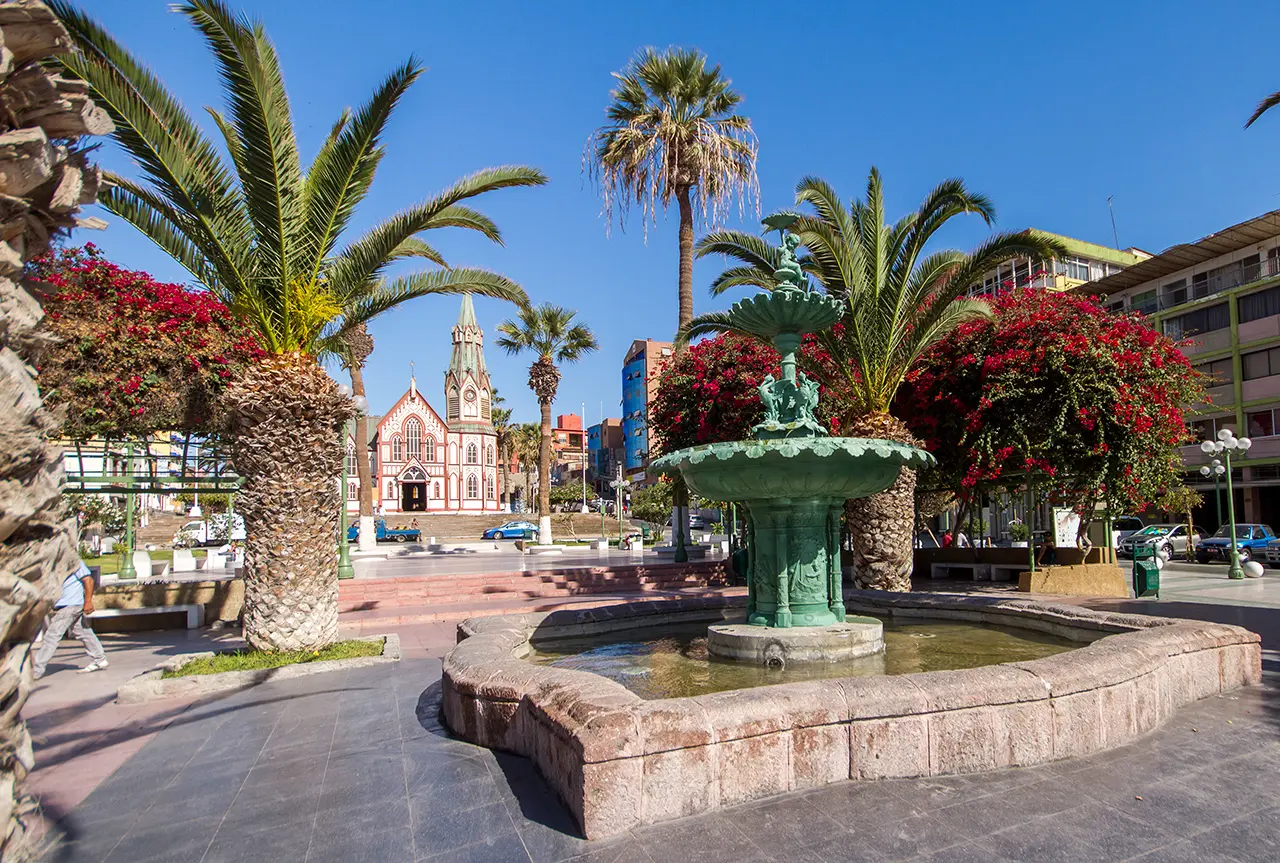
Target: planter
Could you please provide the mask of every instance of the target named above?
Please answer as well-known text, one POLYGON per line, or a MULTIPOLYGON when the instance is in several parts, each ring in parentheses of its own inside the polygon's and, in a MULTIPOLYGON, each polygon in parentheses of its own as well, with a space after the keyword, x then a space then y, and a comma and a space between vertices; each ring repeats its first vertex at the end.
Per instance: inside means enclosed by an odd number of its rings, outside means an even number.
POLYGON ((215 656, 216 652, 209 651, 173 657, 154 668, 127 681, 117 691, 118 704, 136 704, 170 697, 193 697, 211 693, 244 689, 267 682, 399 661, 401 654, 398 634, 364 636, 354 640, 366 641, 385 640, 381 655, 293 664, 272 668, 168 678, 162 677, 165 671, 177 669, 195 660, 215 656))

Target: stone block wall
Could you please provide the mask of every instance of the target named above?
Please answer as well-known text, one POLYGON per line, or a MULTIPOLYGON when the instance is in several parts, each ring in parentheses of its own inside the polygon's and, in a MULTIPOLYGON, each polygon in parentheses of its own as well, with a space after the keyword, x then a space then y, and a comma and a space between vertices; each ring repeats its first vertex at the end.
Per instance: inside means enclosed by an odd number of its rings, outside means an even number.
POLYGON ((599 675, 525 663, 530 638, 579 635, 680 620, 719 620, 741 615, 741 597, 715 597, 658 601, 596 609, 468 620, 459 626, 459 643, 444 660, 444 719, 456 733, 481 745, 530 757, 591 839, 787 791, 839 781, 971 773, 1082 756, 1124 744, 1155 728, 1185 703, 1261 681, 1259 636, 1233 626, 1099 612, 1000 598, 883 594, 864 590, 847 597, 851 610, 893 616, 972 620, 1055 633, 1081 642, 1081 648, 1045 659, 956 671, 805 682, 649 702, 599 675))

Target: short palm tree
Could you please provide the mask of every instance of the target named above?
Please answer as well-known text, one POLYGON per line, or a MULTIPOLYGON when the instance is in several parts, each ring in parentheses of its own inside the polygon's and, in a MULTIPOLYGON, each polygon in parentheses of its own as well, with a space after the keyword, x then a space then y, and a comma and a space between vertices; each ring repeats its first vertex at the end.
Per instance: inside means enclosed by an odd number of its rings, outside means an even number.
POLYGON ((508 468, 513 442, 515 427, 511 424, 512 409, 498 406, 504 401, 495 388, 492 394, 491 423, 494 429, 499 462, 500 482, 499 501, 505 510, 508 502, 508 468))
POLYGON ((306 170, 302 166, 277 53, 261 25, 236 16, 220 0, 193 0, 180 6, 212 51, 227 102, 227 114, 211 109, 223 150, 208 138, 160 81, 91 19, 63 0, 50 1, 72 36, 75 51, 60 57, 65 71, 89 83, 95 102, 108 111, 116 126, 114 138, 138 165, 141 181, 109 174, 101 202, 152 239, 231 309, 266 353, 264 359, 228 388, 227 409, 234 464, 244 480, 238 503, 247 525, 245 637, 255 649, 321 648, 337 636, 337 588, 334 546, 339 502, 334 481, 344 453, 338 433, 354 410, 319 364, 324 355, 343 355, 346 336, 377 315, 418 296, 470 292, 523 303, 526 295, 516 283, 483 270, 442 268, 388 279, 385 269, 398 258, 415 257, 442 264, 440 255, 416 235, 433 228, 464 226, 499 242, 497 226, 463 201, 499 188, 543 184, 545 175, 526 167, 483 170, 343 243, 356 208, 366 196, 384 152, 381 138, 394 108, 421 71, 412 60, 394 71, 359 110, 342 113, 306 170))
MULTIPOLYGON (((995 234, 971 253, 954 250, 924 251, 938 230, 955 215, 975 212, 991 225, 996 215, 990 199, 969 191, 959 179, 946 180, 934 189, 917 209, 892 225, 886 224, 881 176, 872 168, 865 197, 846 208, 829 183, 807 176, 797 185, 796 202, 813 210, 799 215, 791 228, 808 252, 800 264, 826 293, 843 298, 847 307, 841 324, 816 336, 825 358, 810 361, 810 372, 828 388, 841 434, 914 442, 904 424, 889 414, 895 395, 915 361, 962 322, 991 313, 984 301, 963 296, 985 273, 1012 259, 1026 257, 1047 261, 1067 254, 1060 242, 1032 232, 995 234)), ((910 590, 915 472, 904 468, 895 484, 881 494, 847 503, 846 518, 855 550, 855 580, 860 587, 894 590, 910 590)), ((708 234, 698 245, 698 255, 723 254, 738 261, 713 282, 713 295, 737 286, 777 287, 778 250, 767 240, 739 231, 708 234)), ((723 312, 697 317, 681 334, 682 340, 731 328, 723 312)))
POLYGON ((595 338, 588 326, 573 323, 576 312, 548 303, 522 309, 518 319, 505 321, 498 325, 498 346, 513 355, 529 352, 537 356, 530 368, 528 382, 539 403, 541 414, 539 457, 539 489, 540 543, 550 543, 550 472, 552 452, 551 408, 561 376, 557 363, 572 363, 599 348, 595 338))
POLYGON ((606 111, 608 122, 591 135, 584 160, 601 188, 606 219, 611 221, 615 213, 623 220, 632 202, 640 204, 645 222, 676 199, 679 210, 678 326, 684 327, 693 316, 692 274, 695 206, 709 226, 718 226, 735 197, 740 203, 759 200, 756 167, 757 143, 748 118, 734 112, 743 99, 717 66, 709 68, 706 56, 698 51, 672 47, 664 51, 644 48, 622 72, 614 73, 617 83, 606 111))
POLYGON ((540 454, 542 435, 540 423, 521 423, 513 429, 513 451, 520 466, 520 471, 524 478, 524 499, 527 506, 532 506, 531 500, 530 467, 538 464, 540 454))
MULTIPOLYGON (((340 359, 341 363, 350 375, 353 397, 367 397, 363 376, 364 367, 374 348, 374 341, 366 325, 361 324, 347 331, 344 335, 340 359)), ((360 517, 373 517, 372 477, 368 455, 368 418, 364 412, 355 417, 354 425, 359 511, 360 517)))

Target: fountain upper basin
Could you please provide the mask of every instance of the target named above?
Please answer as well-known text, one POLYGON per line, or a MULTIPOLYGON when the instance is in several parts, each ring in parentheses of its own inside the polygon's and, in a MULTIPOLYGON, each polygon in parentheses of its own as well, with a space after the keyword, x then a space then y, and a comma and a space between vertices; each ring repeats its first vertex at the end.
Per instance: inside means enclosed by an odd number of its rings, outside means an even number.
POLYGON ((933 460, 925 450, 887 440, 844 437, 799 437, 706 444, 676 451, 652 462, 654 471, 682 474, 690 490, 713 500, 805 499, 858 499, 884 490, 894 482, 902 466, 917 468, 928 466, 933 460))

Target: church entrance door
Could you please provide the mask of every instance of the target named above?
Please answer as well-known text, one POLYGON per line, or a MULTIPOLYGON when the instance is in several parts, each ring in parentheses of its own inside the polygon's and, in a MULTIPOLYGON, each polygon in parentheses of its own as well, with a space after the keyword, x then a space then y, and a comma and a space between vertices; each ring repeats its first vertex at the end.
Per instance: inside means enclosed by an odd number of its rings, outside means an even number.
POLYGON ((402 500, 401 501, 401 510, 405 512, 422 512, 426 510, 426 474, 417 467, 410 467, 402 476, 400 482, 402 500))
POLYGON ((411 512, 421 512, 426 510, 425 482, 403 482, 401 486, 402 494, 402 511, 411 512))

